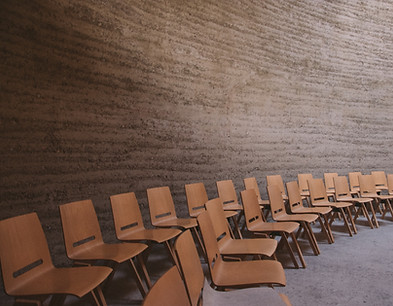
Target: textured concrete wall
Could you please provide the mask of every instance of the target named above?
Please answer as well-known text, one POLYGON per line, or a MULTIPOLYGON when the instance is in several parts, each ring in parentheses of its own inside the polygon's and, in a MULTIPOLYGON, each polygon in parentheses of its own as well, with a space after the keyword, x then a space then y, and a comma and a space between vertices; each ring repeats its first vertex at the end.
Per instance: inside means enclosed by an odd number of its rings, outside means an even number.
POLYGON ((42 221, 56 262, 65 262, 58 211, 58 204, 89 198, 93 199, 107 240, 112 242, 114 236, 110 211, 109 195, 135 190, 147 218, 146 188, 170 185, 180 215, 185 216, 184 183, 204 181, 210 197, 216 196, 215 180, 232 179, 239 192, 243 187, 242 178, 256 176, 264 190, 266 174, 282 174, 285 180, 293 180, 299 172, 310 172, 320 178, 325 171, 338 171, 341 175, 353 170, 383 169, 393 173, 391 161, 393 92, 393 3, 386 1, 317 1, 313 0, 225 1, 210 0, 178 1, 82 0, 20 1, 2 0, 0 4, 1 170, 1 219, 37 210, 42 221))

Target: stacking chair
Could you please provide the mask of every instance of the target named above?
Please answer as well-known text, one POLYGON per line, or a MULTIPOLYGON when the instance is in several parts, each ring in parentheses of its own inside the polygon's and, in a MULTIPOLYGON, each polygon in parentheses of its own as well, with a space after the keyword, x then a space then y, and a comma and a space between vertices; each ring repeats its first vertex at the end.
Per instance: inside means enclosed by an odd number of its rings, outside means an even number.
POLYGON ((348 174, 350 189, 351 194, 352 194, 356 195, 360 197, 360 193, 359 176, 363 175, 360 173, 362 172, 349 172, 348 174))
POLYGON ((151 286, 150 279, 147 273, 145 265, 142 256, 142 252, 147 248, 147 244, 137 243, 120 243, 112 244, 104 243, 101 232, 98 220, 91 200, 84 200, 61 205, 59 206, 67 256, 77 265, 87 265, 94 264, 100 260, 108 261, 110 266, 115 269, 120 263, 128 262, 136 278, 137 285, 143 297, 146 295, 146 290, 141 277, 134 263, 135 258, 138 260, 143 272, 143 277, 149 289, 151 286))
POLYGON ((314 234, 311 227, 310 223, 314 222, 318 219, 318 215, 314 214, 308 214, 288 215, 286 212, 285 205, 282 196, 282 192, 279 186, 275 185, 271 185, 267 187, 272 213, 272 217, 274 221, 281 222, 286 222, 290 221, 297 222, 301 225, 298 232, 300 234, 301 229, 303 229, 309 241, 311 247, 315 255, 319 255, 320 251, 314 234))
MULTIPOLYGON (((186 184, 185 187, 187 201, 189 213, 190 216, 196 218, 201 212, 205 211, 205 204, 208 200, 207 192, 203 183, 194 183, 192 184, 186 184)), ((240 238, 242 237, 241 232, 237 223, 237 219, 234 217, 238 215, 238 211, 234 211, 226 210, 225 213, 225 217, 232 220, 234 223, 235 229, 238 234, 240 238)))
POLYGON ((186 231, 177 238, 175 245, 175 250, 189 298, 192 306, 200 305, 224 306, 235 305, 241 305, 246 302, 248 306, 257 305, 261 305, 261 302, 266 305, 291 305, 287 296, 276 293, 276 291, 270 288, 249 288, 227 291, 217 291, 210 287, 205 278, 196 248, 191 235, 190 231, 186 231))
POLYGON ((273 260, 234 261, 224 261, 221 255, 215 235, 213 225, 208 212, 207 211, 200 214, 197 218, 202 235, 208 261, 208 265, 212 282, 217 288, 239 288, 247 286, 266 285, 272 286, 277 285, 285 286, 286 282, 284 270, 280 262, 273 260))
POLYGON ((34 303, 38 305, 42 305, 42 301, 52 295, 51 303, 58 305, 63 303, 66 295, 73 295, 81 298, 89 293, 93 295, 94 300, 97 305, 106 305, 105 299, 99 286, 111 275, 112 269, 108 267, 81 267, 55 268, 52 262, 44 232, 36 213, 31 213, 0 221, 0 258, 4 287, 7 294, 16 298, 16 303, 34 303))
POLYGON ((298 174, 298 179, 299 189, 301 196, 304 196, 308 198, 306 199, 309 199, 310 193, 308 185, 308 180, 314 179, 313 178, 312 174, 298 174))
POLYGON ((282 195, 283 200, 286 202, 288 201, 288 196, 286 195, 286 191, 284 185, 281 175, 270 175, 266 177, 267 179, 267 186, 271 186, 274 185, 278 186, 279 189, 282 195))
POLYGON ((318 217, 319 224, 320 222, 321 229, 325 234, 327 238, 329 243, 333 243, 334 239, 331 230, 328 220, 328 216, 329 216, 332 210, 330 207, 303 207, 303 200, 301 195, 299 189, 298 185, 296 181, 286 183, 289 201, 289 209, 292 214, 318 214, 319 218, 318 217), (322 217, 325 221, 323 223, 322 217))
POLYGON ((311 205, 315 207, 331 207, 334 212, 330 220, 330 224, 332 223, 335 217, 339 214, 342 216, 345 225, 350 236, 352 236, 352 231, 349 225, 347 217, 351 223, 353 231, 356 235, 357 230, 353 220, 350 207, 354 204, 346 202, 330 202, 328 198, 324 184, 322 179, 312 179, 308 181, 310 193, 310 197, 311 205), (346 217, 345 211, 348 213, 346 217))
POLYGON ((390 213, 393 218, 393 212, 391 204, 391 200, 393 199, 393 195, 382 195, 378 194, 376 186, 372 175, 361 175, 360 177, 359 175, 360 193, 361 197, 372 198, 374 199, 376 203, 376 207, 382 215, 382 218, 384 218, 387 212, 391 212, 390 213), (381 205, 383 206, 383 210, 381 210, 381 205))
POLYGON ((328 196, 332 196, 335 201, 335 191, 334 178, 338 177, 338 173, 324 173, 324 180, 325 182, 326 192, 328 196))
POLYGON ((216 183, 218 194, 222 201, 224 206, 224 210, 231 210, 242 211, 243 207, 239 204, 238 198, 232 180, 224 180, 222 181, 217 181, 216 183))
POLYGON ((347 179, 345 176, 338 176, 334 178, 335 191, 336 195, 336 200, 339 202, 352 202, 357 209, 355 214, 354 221, 356 221, 361 211, 365 217, 366 217, 371 228, 375 228, 367 210, 366 204, 369 204, 369 208, 372 213, 372 217, 375 223, 375 227, 380 227, 377 220, 372 202, 373 202, 373 198, 367 198, 359 197, 355 198, 351 195, 347 179))
POLYGON ((300 268, 288 239, 290 235, 303 267, 305 268, 306 266, 302 252, 296 238, 295 233, 299 229, 299 224, 296 222, 265 222, 262 217, 261 211, 259 207, 257 197, 253 189, 241 191, 242 202, 244 207, 244 211, 247 229, 256 236, 272 237, 277 236, 281 236, 279 244, 285 244, 288 250, 290 256, 296 268, 300 268))
POLYGON ((225 217, 221 199, 217 198, 208 201, 206 204, 206 209, 208 212, 213 225, 215 235, 220 253, 225 256, 232 256, 253 255, 258 256, 261 260, 261 256, 265 256, 272 257, 277 247, 277 241, 269 238, 247 239, 233 239, 229 233, 227 221, 225 217))
POLYGON ((269 214, 270 208, 270 204, 268 200, 262 200, 260 193, 260 191, 255 177, 249 177, 251 178, 246 178, 242 181, 244 181, 245 190, 254 189, 254 190, 257 196, 259 206, 260 205, 263 212, 262 216, 264 219, 265 222, 269 214))
POLYGON ((377 192, 384 190, 388 190, 386 175, 384 171, 372 171, 371 173, 372 177, 373 177, 377 192))
POLYGON ((171 240, 180 234, 182 230, 171 228, 165 228, 145 229, 140 209, 134 192, 130 192, 111 196, 110 199, 116 234, 117 239, 121 241, 136 242, 159 243, 165 244, 171 258, 176 265, 176 258, 173 252, 171 240))

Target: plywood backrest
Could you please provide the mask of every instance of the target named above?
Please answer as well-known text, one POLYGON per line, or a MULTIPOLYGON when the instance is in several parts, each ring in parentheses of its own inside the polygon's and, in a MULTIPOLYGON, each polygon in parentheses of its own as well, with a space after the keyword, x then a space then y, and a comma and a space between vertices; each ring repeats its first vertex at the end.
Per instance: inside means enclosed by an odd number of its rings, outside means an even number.
POLYGON ((259 188, 255 177, 251 177, 249 178, 245 178, 244 181, 244 185, 246 190, 253 189, 257 196, 258 200, 261 200, 261 197, 259 188))
POLYGON ((346 176, 338 176, 333 178, 334 183, 336 198, 338 199, 345 196, 347 197, 351 197, 351 195, 347 178, 346 176))
POLYGON ((298 180, 299 188, 300 192, 305 192, 309 191, 308 180, 314 179, 313 178, 312 174, 308 174, 310 173, 306 174, 298 174, 298 180))
POLYGON ((206 202, 206 208, 212 221, 213 226, 216 238, 219 245, 231 238, 229 230, 229 225, 224 213, 223 206, 222 202, 220 198, 216 198, 206 202))
POLYGON ((281 191, 278 185, 268 185, 267 188, 269 199, 272 215, 273 219, 275 219, 283 215, 286 215, 286 213, 281 191))
POLYGON ((299 189, 299 187, 296 181, 291 181, 286 184, 287 188, 289 203, 289 207, 291 211, 291 212, 303 206, 303 204, 301 196, 299 189))
POLYGON ((169 220, 176 218, 176 214, 174 205, 170 190, 168 186, 159 187, 147 189, 147 194, 149 206, 151 220, 153 225, 157 225, 160 221, 169 220))
POLYGON ((322 179, 311 179, 307 181, 309 182, 308 183, 310 194, 311 204, 316 203, 324 201, 328 201, 328 199, 325 187, 322 179))
POLYGON ((359 185, 359 176, 363 175, 360 173, 362 172, 350 172, 349 174, 348 172, 349 183, 351 191, 359 191, 360 186, 359 185))
POLYGON ((234 187, 232 180, 225 180, 223 181, 217 181, 216 183, 218 194, 222 201, 224 205, 229 204, 235 203, 238 204, 238 200, 235 188, 234 187))
POLYGON ((359 175, 359 180, 360 192, 362 196, 367 196, 367 194, 376 194, 376 189, 373 177, 372 175, 361 175, 360 177, 359 175))
POLYGON ((254 226, 255 226, 264 222, 262 217, 261 210, 260 206, 259 205, 257 197, 253 189, 249 189, 241 192, 241 197, 243 205, 244 210, 244 214, 247 228, 250 229, 254 226))
POLYGON ((116 195, 112 195, 110 198, 113 218, 114 220, 115 230, 117 238, 121 240, 123 236, 124 237, 128 234, 132 233, 145 228, 143 222, 141 212, 134 192, 129 192, 116 195))
POLYGON ((337 177, 338 177, 338 173, 324 173, 324 177, 325 185, 327 191, 332 190, 333 192, 334 188, 334 178, 337 177))
POLYGON ((387 182, 386 175, 384 171, 372 171, 371 174, 373 177, 376 188, 381 187, 387 187, 387 182))
POLYGON ((285 196, 286 194, 286 193, 283 181, 281 175, 270 175, 266 177, 267 179, 267 186, 275 185, 278 186, 279 189, 282 195, 285 196))
POLYGON ((83 200, 61 205, 59 206, 62 225, 66 249, 68 257, 71 258, 77 257, 78 252, 95 245, 103 243, 102 236, 97 216, 93 204, 91 200, 83 200))
POLYGON ((208 200, 207 192, 203 183, 195 183, 191 184, 186 184, 185 187, 187 202, 190 217, 195 217, 205 210, 205 204, 208 200))
POLYGON ((0 221, 0 258, 5 291, 9 294, 22 284, 33 280, 36 276, 41 274, 53 267, 45 235, 40 222, 36 213, 32 213, 19 216, 0 221))

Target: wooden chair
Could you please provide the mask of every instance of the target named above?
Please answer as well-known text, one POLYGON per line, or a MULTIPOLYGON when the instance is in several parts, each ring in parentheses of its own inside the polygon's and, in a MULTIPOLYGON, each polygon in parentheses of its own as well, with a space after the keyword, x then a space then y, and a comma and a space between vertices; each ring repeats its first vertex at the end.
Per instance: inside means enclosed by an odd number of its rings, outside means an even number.
POLYGON ((309 241, 311 247, 315 255, 320 255, 320 250, 310 224, 311 222, 315 222, 318 218, 318 215, 314 214, 308 214, 288 215, 285 208, 284 201, 282 197, 282 192, 278 185, 271 185, 267 186, 268 194, 271 206, 273 220, 280 222, 289 222, 287 221, 295 222, 299 222, 300 226, 297 237, 299 236, 301 230, 303 229, 309 241))
POLYGON ((350 236, 352 236, 352 231, 350 227, 348 221, 347 217, 351 223, 353 231, 356 235, 357 230, 352 217, 351 212, 349 208, 354 204, 346 202, 330 202, 326 193, 326 189, 322 179, 312 179, 308 181, 310 193, 310 197, 311 205, 315 207, 331 207, 333 211, 333 215, 331 216, 330 223, 331 224, 336 216, 339 214, 343 219, 346 227, 350 236), (345 213, 346 210, 347 216, 345 213))
POLYGON ((266 177, 267 179, 267 187, 270 186, 274 185, 278 186, 279 189, 281 193, 283 199, 286 203, 288 200, 288 196, 287 196, 283 181, 281 175, 270 175, 266 177))
POLYGON ((359 175, 360 195, 362 197, 371 198, 375 199, 376 207, 382 215, 382 218, 384 218, 387 212, 390 212, 393 218, 393 212, 391 204, 391 200, 393 199, 393 195, 384 195, 378 194, 376 186, 372 175, 359 175), (382 205, 382 210, 381 208, 382 205))
POLYGON ((298 174, 298 179, 299 189, 301 196, 305 196, 305 197, 309 198, 310 194, 308 184, 308 180, 314 179, 313 178, 312 174, 308 174, 310 173, 306 174, 298 174))
MULTIPOLYGON (((193 183, 191 184, 186 184, 185 187, 187 201, 189 213, 190 216, 196 218, 201 212, 205 211, 205 204, 208 200, 207 192, 203 183, 193 183)), ((242 237, 241 232, 237 223, 237 219, 234 217, 238 215, 238 211, 232 211, 228 210, 223 213, 225 213, 225 217, 233 221, 235 229, 238 234, 240 238, 242 237)))
POLYGON ((348 174, 350 189, 351 194, 354 194, 360 197, 360 193, 359 176, 363 175, 362 174, 361 172, 349 172, 348 174))
POLYGON ((296 181, 286 183, 287 188, 289 203, 289 209, 292 214, 307 214, 311 213, 314 214, 318 214, 319 218, 318 217, 319 224, 320 222, 321 229, 325 234, 327 238, 329 243, 333 243, 334 239, 328 220, 328 218, 332 210, 330 207, 307 207, 303 206, 303 199, 300 193, 298 185, 296 181))
POLYGON ((63 303, 66 295, 73 295, 80 298, 89 293, 93 296, 94 300, 97 305, 106 305, 105 299, 100 288, 100 286, 107 278, 113 270, 108 267, 85 267, 55 268, 52 262, 44 232, 36 213, 31 213, 0 221, 0 257, 4 287, 7 294, 16 298, 16 303, 34 303, 38 305, 42 305, 42 300, 52 295, 52 303, 57 305, 63 303))
POLYGON ((258 202, 262 210, 262 216, 264 219, 265 222, 270 212, 270 205, 269 200, 263 200, 261 197, 259 188, 255 177, 249 177, 251 178, 246 178, 242 181, 244 181, 244 185, 246 190, 253 189, 255 192, 257 196, 258 202))
POLYGON ((171 228, 164 228, 146 229, 144 225, 140 209, 134 192, 130 192, 111 196, 110 199, 116 234, 117 239, 121 241, 136 242, 159 243, 165 245, 174 264, 176 264, 176 258, 173 252, 171 240, 180 234, 182 230, 171 228))
POLYGON ((286 286, 286 281, 284 271, 280 262, 273 260, 234 261, 224 261, 221 255, 214 232, 213 224, 207 211, 200 214, 197 218, 201 232, 208 260, 208 265, 212 282, 217 288, 239 288, 248 286, 263 285, 268 285, 270 286, 277 285, 286 286))
MULTIPOLYGON (((112 244, 104 243, 96 213, 93 204, 91 200, 84 200, 61 205, 59 206, 62 225, 67 256, 77 265, 87 265, 94 264, 100 260, 108 261, 110 266, 115 270, 119 263, 128 262, 131 268, 133 274, 135 274, 137 285, 143 297, 146 295, 146 290, 140 275, 134 263, 135 258, 138 260, 143 272, 143 276, 148 288, 151 287, 150 279, 146 270, 142 257, 142 252, 147 248, 147 244, 137 243, 120 243, 112 244)), ((113 277, 113 271, 111 278, 113 277)))
POLYGON ((191 305, 188 297, 186 289, 178 269, 176 266, 173 266, 165 273, 160 277, 150 290, 145 298, 143 302, 143 306, 159 306, 157 305, 184 306, 191 305))
POLYGON ((296 238, 295 233, 299 229, 299 224, 295 222, 265 222, 262 217, 257 198, 253 189, 241 191, 242 202, 244 206, 244 211, 247 229, 256 236, 273 237, 277 235, 282 236, 278 245, 284 244, 287 248, 290 256, 296 268, 299 268, 295 255, 289 242, 288 238, 291 237, 303 267, 305 268, 306 266, 302 252, 296 238))
POLYGON ((217 181, 216 183, 218 194, 222 201, 224 206, 224 210, 231 210, 242 211, 243 207, 239 204, 238 198, 232 180, 224 180, 222 181, 217 181))
POLYGON ((196 248, 190 232, 186 231, 177 238, 175 245, 175 250, 180 267, 180 270, 184 280, 190 301, 192 306, 201 305, 223 306, 230 305, 243 305, 247 300, 247 305, 261 305, 261 300, 265 305, 291 305, 287 296, 278 294, 270 288, 247 288, 238 290, 224 291, 219 291, 215 290, 209 286, 206 280, 196 248), (285 304, 284 301, 288 302, 285 304))
POLYGON ((206 204, 206 209, 208 212, 213 225, 215 235, 220 253, 225 256, 238 256, 255 255, 261 259, 261 256, 265 256, 272 257, 277 247, 277 241, 269 238, 249 239, 233 239, 228 229, 228 225, 224 213, 222 202, 220 198, 216 198, 208 201, 206 204))
POLYGON ((384 190, 388 190, 387 181, 386 175, 384 171, 372 171, 371 173, 372 177, 373 177, 377 192, 384 190))
POLYGON ((328 197, 331 196, 333 197, 333 200, 337 200, 335 198, 335 191, 334 178, 338 177, 338 173, 324 173, 324 179, 326 190, 328 197))
POLYGON ((350 191, 347 179, 345 176, 338 176, 334 178, 335 191, 336 195, 336 200, 339 202, 352 202, 357 209, 355 214, 354 221, 356 221, 361 212, 366 217, 371 228, 375 228, 367 210, 366 204, 369 204, 369 208, 372 213, 372 218, 374 221, 376 227, 380 227, 377 220, 372 202, 373 202, 373 198, 354 198, 350 192, 350 191))

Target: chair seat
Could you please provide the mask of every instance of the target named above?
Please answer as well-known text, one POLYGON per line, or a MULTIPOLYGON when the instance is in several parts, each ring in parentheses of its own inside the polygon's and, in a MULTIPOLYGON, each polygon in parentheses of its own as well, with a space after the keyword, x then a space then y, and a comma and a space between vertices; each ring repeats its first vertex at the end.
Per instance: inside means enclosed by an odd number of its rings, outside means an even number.
POLYGON ((223 206, 224 210, 234 210, 238 211, 239 210, 243 210, 243 208, 240 204, 236 203, 223 203, 223 206))
POLYGON ((72 255, 70 253, 70 258, 74 260, 111 260, 116 262, 121 263, 125 261, 138 255, 148 247, 146 244, 138 243, 120 243, 112 244, 106 243, 104 244, 100 244, 94 245, 88 248, 84 248, 83 250, 74 252, 72 255))
POLYGON ((264 255, 269 257, 273 255, 277 247, 277 242, 275 239, 265 238, 254 238, 250 239, 229 239, 220 245, 219 244, 219 249, 222 255, 264 255))
POLYGON ((348 207, 354 204, 347 202, 336 202, 322 201, 320 202, 313 203, 313 206, 318 207, 324 207, 329 206, 335 208, 341 208, 348 207))
POLYGON ((258 199, 258 204, 262 206, 270 206, 270 204, 269 200, 266 200, 258 199))
POLYGON ((6 293, 10 295, 19 296, 37 295, 58 294, 70 294, 79 297, 79 298, 85 295, 94 289, 106 279, 112 271, 112 269, 108 267, 90 267, 56 268, 48 269, 47 271, 15 288, 6 293), (92 280, 96 280, 96 282, 92 282, 92 280))
POLYGON ((181 233, 181 230, 177 229, 166 228, 154 229, 143 229, 143 228, 140 230, 135 232, 129 233, 119 233, 118 238, 119 240, 126 241, 153 241, 159 243, 169 240, 175 237, 181 233))
POLYGON ((297 208, 292 208, 292 212, 295 214, 301 214, 316 213, 324 215, 325 214, 329 213, 331 210, 331 208, 329 207, 306 207, 302 206, 297 208))
POLYGON ((237 211, 227 210, 228 211, 224 211, 224 214, 226 218, 228 218, 238 215, 238 212, 237 211))
POLYGON ((271 260, 260 260, 250 261, 228 262, 220 260, 215 263, 213 278, 213 281, 216 286, 223 287, 238 287, 244 285, 251 286, 249 285, 272 284, 276 284, 284 286, 286 285, 286 280, 284 270, 280 262, 271 260), (240 270, 243 273, 239 273, 240 270))
POLYGON ((373 201, 373 199, 371 198, 359 198, 345 197, 344 197, 337 198, 337 201, 341 202, 341 201, 345 202, 349 202, 353 201, 351 202, 361 203, 365 203, 373 201))
POLYGON ((247 227, 249 230, 255 232, 282 232, 291 233, 297 230, 299 226, 299 224, 295 222, 279 222, 281 223, 273 222, 263 222, 265 223, 260 223, 256 225, 247 227))
POLYGON ((318 219, 318 215, 314 214, 301 214, 297 215, 284 215, 276 217, 275 216, 275 220, 280 222, 284 221, 305 222, 309 222, 307 223, 313 222, 318 219))
POLYGON ((160 227, 179 227, 185 229, 189 229, 197 226, 197 220, 193 218, 176 218, 174 219, 166 220, 158 222, 157 222, 153 225, 160 227))

